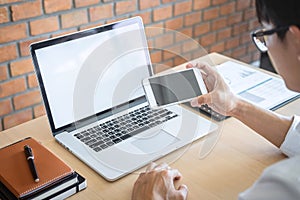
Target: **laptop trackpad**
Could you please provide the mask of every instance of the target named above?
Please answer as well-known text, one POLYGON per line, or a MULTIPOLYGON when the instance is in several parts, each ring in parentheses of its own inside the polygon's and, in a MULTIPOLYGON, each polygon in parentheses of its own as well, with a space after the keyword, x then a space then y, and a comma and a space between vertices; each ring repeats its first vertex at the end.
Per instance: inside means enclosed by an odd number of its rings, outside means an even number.
POLYGON ((148 137, 146 137, 140 138, 132 142, 132 144, 143 152, 148 154, 149 153, 155 153, 162 150, 166 148, 172 144, 178 141, 179 141, 179 139, 173 136, 162 129, 160 129, 160 130, 154 133, 153 133, 148 137))

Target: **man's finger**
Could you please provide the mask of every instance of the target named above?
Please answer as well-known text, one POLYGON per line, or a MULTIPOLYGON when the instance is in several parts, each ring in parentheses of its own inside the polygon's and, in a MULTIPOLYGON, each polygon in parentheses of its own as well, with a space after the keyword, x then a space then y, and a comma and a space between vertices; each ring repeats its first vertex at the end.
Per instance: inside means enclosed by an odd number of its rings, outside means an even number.
POLYGON ((182 176, 182 174, 176 169, 172 169, 168 171, 168 173, 171 179, 174 180, 179 180, 182 176))
POLYGON ((212 102, 212 98, 211 93, 206 93, 208 94, 204 94, 196 98, 195 98, 190 102, 192 107, 198 107, 204 104, 208 104, 212 102))
POLYGON ((176 194, 182 197, 181 199, 187 199, 188 191, 188 189, 186 185, 182 184, 183 185, 180 185, 176 193, 178 193, 176 194))
POLYGON ((147 165, 146 172, 152 171, 157 165, 155 162, 151 162, 148 166, 147 165))

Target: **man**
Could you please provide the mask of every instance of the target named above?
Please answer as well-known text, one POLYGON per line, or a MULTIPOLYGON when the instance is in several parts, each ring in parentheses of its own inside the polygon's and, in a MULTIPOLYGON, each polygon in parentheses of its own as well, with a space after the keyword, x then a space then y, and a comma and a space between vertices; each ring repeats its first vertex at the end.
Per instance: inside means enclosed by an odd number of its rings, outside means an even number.
MULTIPOLYGON (((226 84, 219 74, 209 66, 204 64, 198 64, 196 67, 202 70, 203 77, 209 93, 201 96, 191 102, 191 106, 198 106, 202 104, 207 104, 222 114, 231 116, 238 119, 264 137, 279 148, 289 158, 267 168, 253 186, 239 195, 239 199, 270 199, 274 200, 279 199, 300 199, 300 116, 287 117, 279 115, 267 110, 262 109, 239 98, 231 92, 226 84)), ((252 33, 253 41, 261 52, 268 52, 271 60, 276 70, 283 78, 287 87, 292 90, 300 92, 300 0, 256 0, 256 7, 258 19, 264 28, 256 31, 252 33)), ((132 196, 132 200, 143 199, 186 199, 188 191, 187 186, 182 185, 175 189, 174 182, 182 177, 178 170, 172 169, 166 164, 157 165, 153 163, 147 168, 146 173, 141 173, 134 186, 132 196)), ((193 67, 190 63, 187 68, 193 67)))

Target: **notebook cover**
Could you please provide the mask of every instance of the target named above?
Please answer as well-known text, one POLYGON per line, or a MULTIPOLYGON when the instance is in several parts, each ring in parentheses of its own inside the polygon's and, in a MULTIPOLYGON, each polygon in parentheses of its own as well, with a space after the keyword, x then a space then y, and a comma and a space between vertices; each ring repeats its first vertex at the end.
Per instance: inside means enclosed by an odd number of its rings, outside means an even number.
MULTIPOLYGON (((87 184, 86 179, 76 172, 74 172, 73 178, 72 176, 66 180, 64 180, 46 189, 46 191, 42 191, 42 193, 38 193, 33 196, 29 196, 25 199, 64 199, 74 194, 83 190, 87 187, 87 184), (71 179, 77 179, 76 183, 71 184, 64 187, 60 187, 60 185, 66 182, 71 179), (49 190, 53 190, 52 191, 49 195, 46 196, 43 194, 49 190)), ((20 200, 14 196, 0 181, 0 199, 3 200, 20 200)))
POLYGON ((25 139, 1 149, 0 150, 0 181, 18 198, 25 198, 27 196, 40 191, 44 188, 73 173, 73 170, 65 163, 54 154, 33 138, 27 138, 25 139), (33 179, 28 163, 25 156, 24 149, 24 145, 29 145, 32 149, 34 155, 34 159, 37 171, 40 181, 36 183, 33 179))

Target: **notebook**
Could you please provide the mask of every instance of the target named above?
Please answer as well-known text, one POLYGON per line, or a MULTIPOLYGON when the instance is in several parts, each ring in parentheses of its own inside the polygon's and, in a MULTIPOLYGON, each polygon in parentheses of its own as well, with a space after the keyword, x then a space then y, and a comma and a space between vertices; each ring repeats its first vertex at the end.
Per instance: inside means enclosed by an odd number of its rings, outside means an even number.
POLYGON ((69 166, 54 154, 33 138, 27 138, 0 149, 0 159, 1 163, 0 168, 0 180, 1 184, 0 191, 4 193, 6 189, 10 191, 15 198, 20 199, 29 199, 36 198, 36 196, 43 197, 47 197, 54 194, 59 191, 73 185, 78 185, 78 174, 74 172, 70 166, 69 166), (39 182, 35 182, 31 173, 28 162, 25 155, 24 150, 24 145, 28 145, 33 149, 34 161, 39 178, 39 182))
POLYGON ((109 181, 114 181, 139 168, 215 130, 217 125, 180 106, 174 106, 161 110, 150 110, 142 86, 142 79, 153 75, 152 67, 143 24, 140 17, 134 17, 124 20, 36 43, 31 45, 31 53, 52 133, 56 140, 85 163, 109 181))

